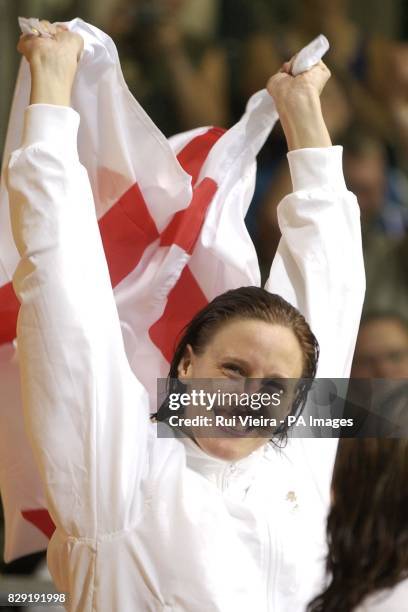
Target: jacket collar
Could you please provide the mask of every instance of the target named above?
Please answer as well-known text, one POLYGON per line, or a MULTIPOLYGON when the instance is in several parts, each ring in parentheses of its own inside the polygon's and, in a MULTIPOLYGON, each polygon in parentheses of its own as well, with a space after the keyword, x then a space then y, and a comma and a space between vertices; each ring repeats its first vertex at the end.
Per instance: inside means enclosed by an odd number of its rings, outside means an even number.
POLYGON ((262 461, 270 451, 270 444, 267 443, 246 457, 238 461, 233 462, 217 458, 210 455, 203 451, 194 441, 187 437, 184 437, 179 440, 183 443, 185 449, 187 466, 192 470, 200 474, 227 495, 236 498, 243 499, 254 479, 259 466, 262 461))

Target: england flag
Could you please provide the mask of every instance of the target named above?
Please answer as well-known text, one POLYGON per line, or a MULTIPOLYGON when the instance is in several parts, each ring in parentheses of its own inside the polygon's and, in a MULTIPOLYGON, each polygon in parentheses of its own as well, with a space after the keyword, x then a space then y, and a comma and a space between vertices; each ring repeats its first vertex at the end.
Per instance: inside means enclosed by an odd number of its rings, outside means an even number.
MULTIPOLYGON (((122 329, 128 360, 137 377, 150 393, 152 412, 156 409, 156 378, 167 376, 171 358, 180 332, 198 310, 226 289, 261 284, 256 252, 245 226, 244 219, 254 192, 257 155, 278 118, 272 98, 266 91, 259 92, 250 99, 242 119, 228 131, 215 127, 201 128, 166 139, 131 95, 124 81, 115 45, 106 34, 76 18, 66 26, 82 36, 85 44, 74 87, 72 105, 81 117, 78 141, 79 157, 90 178, 99 225, 122 329)), ((15 339, 19 303, 12 287, 12 278, 19 259, 11 234, 5 172, 10 153, 21 145, 22 118, 29 99, 30 77, 28 63, 23 59, 17 81, 4 154, 0 199, 0 446, 0 487, 5 517, 6 533, 4 558, 8 561, 46 548, 55 527, 47 511, 43 489, 24 429, 19 383, 18 357, 15 339)), ((314 328, 308 306, 312 292, 303 272, 302 258, 282 258, 278 251, 266 288, 280 294, 301 310, 314 328)), ((327 375, 331 364, 331 376, 347 376, 355 337, 355 328, 351 339, 340 339, 344 346, 331 346, 332 331, 318 335, 326 369, 319 372, 321 376, 327 375)), ((317 486, 327 487, 336 446, 329 440, 322 463, 322 445, 313 457, 313 449, 307 455, 317 475, 317 486)), ((320 329, 324 329, 324 313, 329 305, 323 300, 315 299, 314 318, 320 329)), ((356 236, 342 238, 352 243, 356 236)), ((339 273, 345 262, 339 261, 339 273)), ((287 250, 284 240, 281 249, 287 250)))

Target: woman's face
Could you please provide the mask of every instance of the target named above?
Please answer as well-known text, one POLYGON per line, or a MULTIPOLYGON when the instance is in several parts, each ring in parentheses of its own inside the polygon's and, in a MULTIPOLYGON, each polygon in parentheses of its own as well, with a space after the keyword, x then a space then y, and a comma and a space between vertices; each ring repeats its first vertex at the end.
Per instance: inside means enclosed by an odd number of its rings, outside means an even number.
MULTIPOLYGON (((201 354, 195 354, 190 346, 178 368, 179 378, 188 383, 188 379, 229 379, 239 386, 246 378, 261 379, 297 379, 302 376, 303 366, 303 357, 301 347, 294 333, 289 329, 279 325, 258 320, 249 320, 241 319, 225 324, 216 332, 201 354)), ((236 436, 220 437, 218 429, 216 436, 205 437, 201 434, 195 437, 192 429, 192 436, 201 449, 213 456, 226 460, 235 461, 247 456, 267 442, 267 437, 242 437, 236 436)), ((184 415, 191 416, 190 412, 188 407, 184 415)))

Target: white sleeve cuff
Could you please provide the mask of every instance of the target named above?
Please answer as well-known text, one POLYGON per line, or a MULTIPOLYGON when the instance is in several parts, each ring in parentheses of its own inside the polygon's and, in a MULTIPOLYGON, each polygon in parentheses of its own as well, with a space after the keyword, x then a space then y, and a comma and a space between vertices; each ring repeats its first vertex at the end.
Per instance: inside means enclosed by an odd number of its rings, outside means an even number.
POLYGON ((77 150, 77 137, 80 119, 79 114, 70 107, 47 104, 35 104, 28 106, 25 110, 22 148, 32 145, 42 143, 48 144, 70 156, 78 157, 77 150))
POLYGON ((347 190, 344 178, 342 164, 342 157, 343 147, 339 146, 332 146, 334 147, 300 149, 292 151, 287 154, 292 182, 293 191, 306 190, 328 187, 333 190, 347 190))

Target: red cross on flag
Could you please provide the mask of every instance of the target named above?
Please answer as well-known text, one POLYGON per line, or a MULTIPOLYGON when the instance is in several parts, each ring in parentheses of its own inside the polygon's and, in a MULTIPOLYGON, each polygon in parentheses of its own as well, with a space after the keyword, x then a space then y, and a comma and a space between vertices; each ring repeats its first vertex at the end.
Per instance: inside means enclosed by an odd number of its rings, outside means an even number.
MULTIPOLYGON (((155 400, 156 377, 165 377, 178 334, 196 312, 217 295, 230 288, 261 283, 255 250, 245 227, 244 218, 253 194, 255 182, 255 158, 278 117, 272 100, 265 90, 252 97, 242 120, 228 131, 212 127, 198 129, 166 139, 131 95, 124 81, 116 49, 111 38, 77 18, 68 26, 83 36, 85 47, 73 92, 73 106, 81 116, 78 143, 80 160, 87 169, 92 186, 97 214, 129 361, 137 376, 155 400)), ((19 304, 12 288, 12 277, 19 259, 11 234, 7 197, 3 177, 0 196, 0 402, 0 485, 6 524, 5 561, 45 549, 53 531, 37 469, 24 432, 18 377, 18 362, 14 344, 19 304)), ((30 82, 28 64, 22 60, 10 120, 4 158, 5 165, 11 152, 20 146, 23 112, 28 103, 30 82)))

